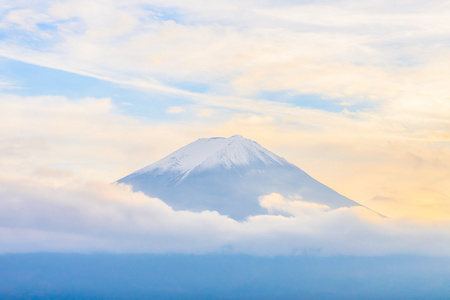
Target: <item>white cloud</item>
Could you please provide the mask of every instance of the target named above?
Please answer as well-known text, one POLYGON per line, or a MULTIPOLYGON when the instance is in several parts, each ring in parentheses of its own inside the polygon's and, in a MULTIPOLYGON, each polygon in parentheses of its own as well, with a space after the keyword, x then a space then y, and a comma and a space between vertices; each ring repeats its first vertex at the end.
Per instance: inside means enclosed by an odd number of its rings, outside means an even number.
POLYGON ((84 178, 100 178, 106 181, 114 181, 131 171, 166 155, 168 151, 175 150, 182 144, 186 144, 200 137, 209 136, 202 127, 194 124, 188 127, 183 124, 170 124, 166 123, 148 124, 138 119, 118 113, 110 99, 88 98, 73 100, 60 96, 25 97, 8 94, 0 94, 0 117, 2 121, 0 125, 0 167, 2 176, 11 177, 25 177, 31 174, 42 173, 43 168, 66 170, 84 178))
MULTIPOLYGON (((43 32, 36 24, 47 23, 56 25, 50 43, 28 45, 29 37, 17 38, 22 32, 18 29, 6 35, 0 55, 36 64, 90 76, 120 84, 177 95, 200 105, 274 115, 282 108, 284 113, 291 108, 289 104, 276 107, 268 101, 223 95, 252 95, 264 91, 293 91, 293 93, 322 95, 322 99, 339 98, 346 104, 376 102, 365 110, 365 118, 378 118, 377 122, 392 124, 414 130, 432 130, 428 134, 437 139, 445 138, 449 111, 447 96, 449 92, 445 79, 449 76, 446 66, 449 59, 447 20, 450 13, 447 7, 438 1, 428 2, 416 1, 401 5, 386 1, 379 1, 375 4, 348 1, 309 3, 284 2, 276 4, 258 1, 223 3, 217 0, 205 5, 204 1, 185 2, 181 1, 107 1, 93 2, 65 1, 41 4, 26 0, 21 6, 27 9, 14 9, 13 1, 5 8, 8 18, 2 21, 5 28, 13 23, 36 36, 43 32), (200 82, 211 86, 210 93, 195 93, 176 88, 178 81, 200 82)), ((299 120, 298 114, 294 114, 291 119, 299 120)))
POLYGON ((294 215, 290 217, 271 215, 254 216, 240 223, 211 211, 196 213, 185 211, 175 211, 160 200, 147 197, 141 193, 132 193, 130 186, 109 184, 98 182, 80 182, 71 180, 57 187, 48 186, 40 182, 0 180, 0 253, 15 252, 58 251, 67 252, 84 252, 101 251, 105 252, 194 253, 215 253, 226 252, 262 255, 284 255, 314 253, 320 255, 374 255, 403 254, 448 255, 450 248, 448 223, 420 224, 405 220, 383 218, 364 208, 345 208, 333 210, 283 198, 275 194, 262 198, 263 206, 294 215))
POLYGON ((184 112, 186 110, 182 107, 178 106, 171 106, 173 107, 169 107, 166 111, 168 112, 166 113, 173 114, 179 114, 184 112))
POLYGON ((198 118, 199 117, 209 117, 215 114, 216 113, 215 110, 207 108, 203 108, 205 109, 200 109, 198 113, 196 114, 198 118))
POLYGON ((163 82, 192 81, 206 83, 222 93, 256 93, 261 90, 293 90, 300 93, 311 93, 356 99, 384 100, 411 90, 424 90, 423 84, 433 75, 422 71, 439 66, 433 64, 433 59, 448 56, 448 25, 449 9, 439 1, 425 2, 417 1, 398 6, 389 1, 379 1, 375 4, 347 1, 308 3, 245 1, 212 2, 207 5, 202 1, 192 1, 188 4, 182 1, 86 1, 68 1, 37 3, 25 2, 26 9, 9 8, 2 27, 18 26, 2 44, 2 55, 20 60, 106 79, 116 82, 133 82, 168 91, 172 88, 163 82), (52 42, 30 47, 28 34, 22 40, 15 37, 21 30, 34 36, 49 35, 52 42), (42 22, 55 25, 55 31, 48 33, 38 27, 42 22))
POLYGON ((326 211, 330 210, 329 206, 309 202, 305 202, 301 201, 301 196, 298 195, 289 197, 288 202, 282 195, 275 193, 267 195, 260 197, 260 206, 266 208, 270 214, 277 213, 288 213, 296 217, 300 217, 304 215, 312 215, 326 211))
POLYGON ((20 89, 22 88, 10 82, 6 81, 1 81, 0 79, 0 91, 3 90, 11 90, 20 89))

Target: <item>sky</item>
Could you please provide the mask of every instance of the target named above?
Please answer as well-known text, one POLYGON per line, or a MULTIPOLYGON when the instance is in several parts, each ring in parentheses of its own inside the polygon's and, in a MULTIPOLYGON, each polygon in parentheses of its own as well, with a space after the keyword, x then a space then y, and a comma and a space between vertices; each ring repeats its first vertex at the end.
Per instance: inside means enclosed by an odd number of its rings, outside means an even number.
POLYGON ((231 251, 268 254, 316 252, 324 254, 381 254, 414 251, 439 256, 449 250, 450 222, 450 88, 447 81, 450 71, 450 4, 445 1, 247 1, 111 0, 5 1, 0 4, 0 156, 1 230, 0 252, 53 250, 183 252, 231 251), (279 195, 261 197, 262 205, 296 211, 295 217, 257 216, 242 224, 213 212, 195 213, 174 211, 158 199, 152 199, 111 183, 199 138, 236 134, 252 139, 296 165, 316 179, 349 198, 390 218, 381 219, 356 209, 329 210, 323 207, 306 207, 302 202, 288 202, 279 195), (141 244, 141 236, 148 236, 149 244, 141 244), (368 235, 373 238, 363 243, 359 237, 368 235), (194 233, 207 224, 208 230, 194 233), (278 240, 279 248, 268 247, 278 240))

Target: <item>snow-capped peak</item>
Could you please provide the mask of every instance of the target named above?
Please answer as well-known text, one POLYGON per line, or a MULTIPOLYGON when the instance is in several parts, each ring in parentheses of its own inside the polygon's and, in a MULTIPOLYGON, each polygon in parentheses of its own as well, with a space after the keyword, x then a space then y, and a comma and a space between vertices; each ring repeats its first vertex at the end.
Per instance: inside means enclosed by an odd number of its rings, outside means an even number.
POLYGON ((206 210, 216 211, 223 215, 227 215, 236 220, 243 220, 251 215, 267 214, 267 210, 261 206, 259 200, 261 196, 277 193, 286 197, 290 195, 300 196, 303 201, 326 205, 333 209, 341 207, 351 207, 359 204, 341 195, 317 181, 300 169, 251 140, 237 135, 227 138, 220 137, 200 139, 176 151, 157 162, 122 178, 118 182, 132 185, 134 191, 140 191, 151 197, 156 197, 162 200, 176 210, 189 210, 198 212, 206 210))
POLYGON ((244 166, 253 164, 276 165, 282 165, 289 164, 285 159, 280 157, 261 146, 256 142, 238 135, 235 135, 228 138, 220 137, 206 138, 202 138, 187 145, 174 152, 162 159, 136 172, 139 174, 150 172, 157 170, 160 173, 170 172, 183 173, 186 177, 193 169, 202 170, 218 167, 231 168, 235 166, 244 166))

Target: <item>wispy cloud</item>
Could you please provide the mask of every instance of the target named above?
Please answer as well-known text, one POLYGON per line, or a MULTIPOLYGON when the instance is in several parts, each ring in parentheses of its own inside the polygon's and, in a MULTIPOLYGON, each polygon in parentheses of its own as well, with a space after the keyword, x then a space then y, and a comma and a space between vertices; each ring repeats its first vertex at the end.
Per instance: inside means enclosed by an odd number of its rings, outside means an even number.
POLYGON ((6 81, 0 81, 0 91, 4 90, 11 91, 9 90, 21 89, 21 87, 14 84, 10 82, 6 81))
POLYGON ((26 9, 9 7, 1 25, 8 34, 2 44, 2 55, 39 64, 118 81, 133 78, 142 83, 160 82, 164 85, 176 86, 177 81, 191 80, 209 84, 213 89, 241 94, 253 93, 262 90, 292 89, 300 93, 318 93, 333 97, 380 99, 418 87, 412 80, 424 83, 430 75, 420 70, 431 66, 435 58, 448 56, 448 33, 446 20, 450 12, 440 1, 428 2, 414 2, 407 5, 397 5, 384 1, 369 5, 353 1, 323 2, 319 4, 276 3, 261 2, 193 3, 186 4, 181 1, 135 1, 124 3, 120 1, 88 2, 83 5, 73 1, 28 5, 26 9), (35 36, 37 43, 31 44, 31 35, 35 36), (413 75, 418 72, 423 74, 418 77, 413 75), (176 12, 165 16, 168 11, 176 12))

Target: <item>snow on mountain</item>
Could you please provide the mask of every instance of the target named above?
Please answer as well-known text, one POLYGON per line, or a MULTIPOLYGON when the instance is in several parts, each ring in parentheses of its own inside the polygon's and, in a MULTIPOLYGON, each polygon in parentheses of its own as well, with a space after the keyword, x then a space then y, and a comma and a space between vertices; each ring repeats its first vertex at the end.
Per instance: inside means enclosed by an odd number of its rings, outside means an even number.
POLYGON ((259 205, 259 197, 273 193, 278 193, 286 197, 294 195, 305 201, 328 205, 332 208, 355 206, 359 204, 341 195, 315 180, 299 168, 261 146, 256 142, 238 135, 227 138, 219 137, 200 139, 183 147, 162 159, 119 180, 118 182, 132 185, 134 190, 141 191, 150 196, 159 198, 177 210, 190 210, 195 211, 214 210, 238 220, 244 220, 248 215, 267 214, 266 210, 259 205))
POLYGON ((183 174, 179 181, 183 180, 192 171, 198 171, 222 167, 226 169, 230 169, 237 166, 250 166, 251 164, 274 165, 285 165, 289 164, 285 159, 278 156, 251 140, 238 135, 235 135, 229 138, 217 137, 199 139, 183 147, 155 163, 137 171, 135 174, 145 174, 155 171, 159 175, 169 172, 183 174))

